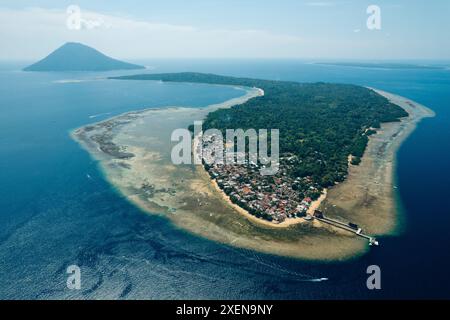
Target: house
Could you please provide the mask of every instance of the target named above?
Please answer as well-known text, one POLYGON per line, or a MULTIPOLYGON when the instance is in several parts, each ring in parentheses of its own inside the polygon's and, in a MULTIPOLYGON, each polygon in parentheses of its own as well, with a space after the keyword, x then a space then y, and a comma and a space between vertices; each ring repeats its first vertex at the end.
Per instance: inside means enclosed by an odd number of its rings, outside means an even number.
POLYGON ((314 217, 321 219, 325 218, 324 217, 323 213, 321 211, 317 210, 315 210, 314 215, 314 217))
POLYGON ((296 216, 299 217, 306 217, 306 215, 307 215, 305 210, 300 210, 302 211, 297 211, 296 216))

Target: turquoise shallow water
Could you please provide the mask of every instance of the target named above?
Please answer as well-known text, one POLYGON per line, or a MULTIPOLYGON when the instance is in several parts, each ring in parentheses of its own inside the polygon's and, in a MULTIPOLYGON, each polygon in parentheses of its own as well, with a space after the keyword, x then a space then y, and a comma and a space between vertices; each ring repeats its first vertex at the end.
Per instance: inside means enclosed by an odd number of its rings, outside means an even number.
POLYGON ((271 298, 275 299, 449 297, 449 275, 450 259, 447 253, 450 240, 448 231, 450 209, 446 201, 447 183, 450 179, 450 72, 446 70, 381 70, 313 65, 298 61, 161 61, 144 63, 155 67, 154 72, 194 71, 283 80, 345 82, 371 86, 408 97, 429 107, 437 113, 436 118, 424 120, 399 150, 397 175, 399 198, 404 209, 404 223, 402 236, 381 238, 382 246, 355 260, 343 263, 320 264, 275 257, 229 247, 193 236, 173 227, 164 219, 145 215, 126 201, 105 181, 96 164, 67 134, 73 128, 131 110, 172 105, 199 107, 223 101, 243 93, 239 90, 214 86, 130 81, 98 80, 107 75, 116 75, 122 73, 90 74, 80 73, 62 74, 18 72, 17 65, 0 64, 0 298, 271 298), (366 267, 371 264, 381 265, 383 288, 380 292, 369 292, 365 287, 366 267), (65 288, 65 267, 76 263, 82 268, 82 291, 71 291, 65 288), (329 278, 329 281, 315 282, 316 278, 329 278), (77 83, 60 80, 89 80, 77 83))

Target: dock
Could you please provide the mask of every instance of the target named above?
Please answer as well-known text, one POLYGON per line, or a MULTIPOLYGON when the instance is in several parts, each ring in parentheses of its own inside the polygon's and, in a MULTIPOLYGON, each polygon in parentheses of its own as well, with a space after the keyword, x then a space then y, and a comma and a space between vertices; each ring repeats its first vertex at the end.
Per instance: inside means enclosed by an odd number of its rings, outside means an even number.
POLYGON ((354 234, 369 241, 369 245, 372 246, 378 246, 379 244, 375 237, 370 236, 363 233, 361 228, 360 228, 355 225, 350 223, 346 223, 330 218, 324 216, 322 212, 321 212, 317 210, 314 214, 314 218, 321 222, 326 223, 335 227, 345 230, 354 234), (355 228, 352 228, 351 225, 355 226, 355 228))

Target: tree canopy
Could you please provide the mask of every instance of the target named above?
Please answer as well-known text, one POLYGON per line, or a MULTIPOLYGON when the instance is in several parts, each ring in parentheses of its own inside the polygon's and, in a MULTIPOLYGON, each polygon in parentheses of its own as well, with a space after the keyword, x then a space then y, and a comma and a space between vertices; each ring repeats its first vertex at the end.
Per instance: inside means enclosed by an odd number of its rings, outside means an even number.
POLYGON ((348 171, 348 155, 354 155, 353 164, 358 164, 365 151, 368 141, 368 136, 375 133, 374 128, 379 128, 381 123, 397 121, 409 115, 402 108, 389 102, 386 98, 367 88, 355 85, 323 83, 304 83, 240 78, 198 73, 175 73, 173 74, 149 74, 119 77, 115 79, 152 80, 160 80, 170 82, 182 82, 230 85, 261 88, 266 95, 249 100, 243 104, 227 109, 222 109, 209 113, 203 125, 204 130, 211 128, 222 130, 229 129, 280 129, 280 152, 296 155, 296 163, 291 173, 295 177, 310 177, 324 188, 344 180, 348 171))

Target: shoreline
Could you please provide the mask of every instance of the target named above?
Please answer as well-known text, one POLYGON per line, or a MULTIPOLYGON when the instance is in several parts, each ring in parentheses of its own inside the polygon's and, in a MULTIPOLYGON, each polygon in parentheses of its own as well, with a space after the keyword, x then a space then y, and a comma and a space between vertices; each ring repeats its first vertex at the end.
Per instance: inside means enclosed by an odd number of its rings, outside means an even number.
MULTIPOLYGON (((194 120, 203 119, 210 112, 219 108, 227 108, 264 94, 259 88, 244 88, 246 95, 202 108, 186 108, 174 107, 133 111, 96 123, 87 125, 72 131, 72 137, 99 162, 107 180, 119 190, 128 200, 146 213, 162 215, 170 220, 176 227, 208 239, 239 247, 250 249, 266 253, 310 260, 331 261, 351 259, 368 251, 368 244, 350 233, 331 227, 316 220, 308 221, 302 218, 289 219, 279 225, 256 217, 232 202, 218 186, 216 181, 210 178, 203 166, 174 166, 170 160, 170 146, 166 143, 172 128, 187 127, 194 120)), ((347 180, 342 183, 325 191, 310 207, 311 211, 317 208, 325 209, 326 214, 336 218, 351 217, 346 221, 354 221, 353 216, 327 210, 331 198, 336 201, 330 205, 341 207, 335 190, 349 184, 347 180)), ((417 123, 421 118, 415 118, 397 124, 417 123)), ((364 227, 368 226, 367 217, 361 216, 364 227)), ((367 162, 370 157, 365 155, 362 162, 367 162)), ((379 224, 385 221, 374 221, 379 224)))
MULTIPOLYGON (((422 114, 418 118, 414 119, 412 123, 402 139, 397 140, 397 144, 393 158, 392 177, 391 181, 391 185, 393 189, 393 193, 392 198, 394 202, 394 209, 397 214, 397 227, 390 233, 396 235, 401 234, 403 230, 402 228, 405 217, 404 218, 403 204, 401 201, 398 191, 397 179, 396 172, 398 164, 397 155, 398 151, 402 145, 408 138, 416 129, 418 125, 423 119, 428 118, 432 118, 436 116, 436 114, 433 110, 410 99, 397 95, 379 89, 368 87, 370 89, 385 97, 393 103, 401 103, 401 100, 404 100, 406 104, 415 108, 414 106, 418 106, 422 114)), ((404 105, 401 107, 405 109, 404 105)))
POLYGON ((394 179, 397 162, 396 155, 402 144, 416 128, 418 123, 424 118, 436 116, 432 110, 418 103, 407 98, 374 88, 366 87, 386 98, 392 103, 401 107, 410 115, 397 122, 383 123, 377 133, 369 137, 369 143, 360 164, 356 166, 350 164, 348 178, 342 183, 330 188, 327 198, 322 205, 320 209, 327 213, 332 218, 351 221, 362 226, 365 231, 373 235, 391 235, 398 234, 400 223, 399 200, 395 192, 394 179))

